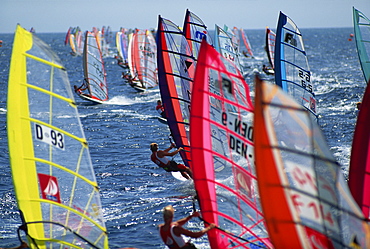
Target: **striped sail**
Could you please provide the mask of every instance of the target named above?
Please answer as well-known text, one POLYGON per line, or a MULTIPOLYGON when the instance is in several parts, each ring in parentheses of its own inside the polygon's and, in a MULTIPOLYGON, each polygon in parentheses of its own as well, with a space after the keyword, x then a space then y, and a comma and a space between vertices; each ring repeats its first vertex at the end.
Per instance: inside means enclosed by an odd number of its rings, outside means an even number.
POLYGON ((127 61, 128 54, 127 56, 128 41, 128 37, 125 29, 122 28, 121 31, 117 32, 116 35, 116 45, 119 56, 125 66, 128 62, 127 61))
POLYGON ((151 31, 149 30, 145 30, 145 38, 143 46, 143 50, 141 52, 143 58, 144 56, 143 71, 143 81, 147 89, 148 88, 152 88, 158 85, 157 63, 157 47, 155 39, 151 31))
POLYGON ((239 59, 238 50, 235 50, 234 43, 233 45, 232 39, 228 32, 227 32, 223 29, 217 25, 215 25, 215 33, 214 46, 217 51, 225 58, 231 62, 236 65, 240 72, 243 74, 243 71, 242 66, 239 59))
POLYGON ((110 98, 108 96, 108 91, 106 79, 106 74, 103 60, 102 55, 99 44, 94 33, 86 31, 84 48, 83 55, 84 79, 84 85, 81 89, 83 93, 78 96, 88 100, 99 103, 102 103, 110 98))
POLYGON ((18 25, 15 35, 9 77, 8 94, 7 111, 7 118, 8 140, 11 169, 16 198, 26 232, 30 248, 109 248, 106 228, 103 219, 100 197, 93 169, 87 144, 72 93, 66 71, 56 54, 45 43, 18 25))
POLYGON ((274 62, 275 54, 274 56, 275 50, 276 34, 270 29, 267 27, 266 26, 265 44, 265 49, 267 54, 268 60, 272 69, 274 69, 274 62))
POLYGON ((249 57, 253 57, 254 56, 251 47, 248 37, 245 33, 244 29, 241 28, 240 31, 244 45, 247 50, 248 51, 242 53, 245 53, 243 54, 249 57))
POLYGON ((275 83, 291 96, 299 103, 307 109, 312 115, 316 117, 316 99, 314 93, 314 87, 311 80, 311 75, 304 46, 301 32, 292 20, 284 14, 280 12, 276 35, 275 52, 274 56, 275 76, 275 83))
POLYGON ((368 84, 370 80, 370 20, 361 12, 353 7, 353 17, 355 36, 358 54, 360 61, 361 66, 365 79, 365 80, 368 84))
POLYGON ((261 203, 270 238, 275 248, 369 248, 369 226, 362 213, 354 201, 350 193, 341 168, 335 160, 316 121, 308 110, 300 105, 295 100, 279 87, 256 79, 256 88, 254 126, 254 134, 257 177, 261 203))
POLYGON ((206 26, 200 18, 189 10, 187 10, 186 13, 184 21, 183 30, 184 35, 188 41, 191 50, 194 57, 194 58, 198 58, 199 48, 200 50, 200 45, 203 39, 206 39, 209 44, 211 45, 213 44, 211 36, 210 36, 206 26))
POLYGON ((253 138, 254 134, 253 119, 253 106, 251 102, 249 88, 236 66, 223 57, 210 45, 203 40, 200 51, 194 81, 191 104, 191 126, 190 131, 194 184, 197 194, 202 216, 206 223, 215 223, 218 227, 207 232, 211 248, 271 248, 267 232, 264 226, 264 220, 262 212, 259 206, 257 186, 257 179, 255 175, 253 138))
POLYGON ((192 55, 190 48, 186 39, 182 32, 177 25, 170 21, 159 16, 157 34, 157 45, 158 51, 157 53, 159 86, 162 100, 165 109, 168 125, 176 145, 185 149, 180 153, 185 165, 191 167, 189 136, 190 104, 193 76, 195 69, 195 60, 192 55))

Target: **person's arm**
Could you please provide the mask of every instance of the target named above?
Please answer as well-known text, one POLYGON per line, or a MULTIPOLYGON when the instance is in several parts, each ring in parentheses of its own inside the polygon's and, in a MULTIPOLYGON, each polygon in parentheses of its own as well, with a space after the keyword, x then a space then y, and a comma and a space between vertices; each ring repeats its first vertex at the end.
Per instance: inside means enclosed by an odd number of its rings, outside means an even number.
POLYGON ((207 233, 207 232, 215 227, 215 224, 211 223, 208 227, 203 229, 203 230, 197 232, 193 232, 186 229, 180 226, 175 226, 173 229, 174 234, 178 236, 180 236, 182 234, 189 237, 194 238, 198 238, 202 236, 207 233))
POLYGON ((166 156, 171 156, 171 157, 175 155, 180 151, 184 149, 181 147, 176 150, 172 152, 167 152, 171 149, 169 148, 165 150, 161 151, 159 151, 157 152, 159 157, 163 158, 161 157, 166 156))
POLYGON ((194 212, 194 213, 177 221, 175 222, 180 226, 182 226, 192 218, 195 217, 199 217, 199 213, 198 212, 194 212))
POLYGON ((168 152, 173 148, 177 147, 172 143, 171 143, 170 147, 162 151, 168 152))

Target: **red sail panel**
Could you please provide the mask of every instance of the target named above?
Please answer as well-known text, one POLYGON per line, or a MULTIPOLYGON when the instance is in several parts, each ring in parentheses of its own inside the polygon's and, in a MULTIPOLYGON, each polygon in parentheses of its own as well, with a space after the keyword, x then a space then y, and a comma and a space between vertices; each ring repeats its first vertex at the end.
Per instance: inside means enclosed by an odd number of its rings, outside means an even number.
POLYGON ((253 132, 253 108, 250 98, 249 88, 236 66, 220 55, 213 47, 203 40, 198 59, 192 95, 191 124, 190 134, 191 142, 191 154, 193 162, 194 185, 198 194, 198 198, 203 219, 209 223, 214 223, 220 228, 209 231, 208 236, 211 248, 244 248, 271 247, 264 225, 263 214, 259 208, 256 178, 254 171, 253 132))
POLYGON ((157 40, 157 46, 158 50, 157 55, 158 75, 160 91, 166 114, 167 122, 173 138, 177 147, 185 148, 180 153, 185 165, 191 167, 190 147, 189 138, 190 102, 190 98, 192 86, 192 77, 189 72, 194 72, 195 62, 187 42, 182 32, 177 25, 170 21, 159 16, 157 40))
POLYGON ((351 155, 349 175, 349 187, 354 198, 357 203, 361 208, 365 218, 369 219, 370 215, 370 128, 370 84, 368 84, 366 88, 359 112, 355 130, 353 139, 351 155))
POLYGON ((332 155, 319 126, 310 113, 279 87, 273 84, 264 83, 257 79, 256 84, 255 119, 255 140, 256 168, 262 208, 271 240, 275 248, 369 248, 369 226, 355 202, 349 190, 340 167, 332 155))

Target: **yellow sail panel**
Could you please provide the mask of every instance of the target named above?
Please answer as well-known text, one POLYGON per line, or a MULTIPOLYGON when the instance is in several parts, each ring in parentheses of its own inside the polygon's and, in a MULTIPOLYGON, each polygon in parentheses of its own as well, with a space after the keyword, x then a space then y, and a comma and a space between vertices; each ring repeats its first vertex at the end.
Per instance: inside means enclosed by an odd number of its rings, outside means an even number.
POLYGON ((22 214, 23 221, 26 226, 30 248, 47 248, 63 245, 63 248, 108 248, 108 241, 107 234, 101 211, 100 197, 86 141, 74 101, 67 74, 58 57, 46 44, 34 35, 18 26, 15 35, 9 78, 8 99, 8 133, 11 168, 18 206, 22 214))
MULTIPOLYGON (((27 117, 29 112, 28 105, 20 105, 20 103, 28 103, 27 88, 23 85, 27 82, 26 73, 26 58, 24 55, 32 46, 32 34, 19 26, 17 26, 13 48, 9 77, 8 96, 9 96, 7 109, 9 114, 7 118, 8 132, 8 140, 11 165, 17 166, 12 168, 13 181, 19 209, 28 211, 24 214, 28 220, 42 220, 42 215, 40 205, 30 201, 38 198, 39 194, 37 180, 37 174, 34 161, 23 160, 22 157, 33 157, 34 151, 33 152, 32 142, 31 129, 25 120, 20 118, 27 117), (27 188, 24 187, 27 181, 27 188)), ((33 236, 39 236, 43 234, 43 227, 40 225, 33 226, 29 229, 28 233, 33 236)))

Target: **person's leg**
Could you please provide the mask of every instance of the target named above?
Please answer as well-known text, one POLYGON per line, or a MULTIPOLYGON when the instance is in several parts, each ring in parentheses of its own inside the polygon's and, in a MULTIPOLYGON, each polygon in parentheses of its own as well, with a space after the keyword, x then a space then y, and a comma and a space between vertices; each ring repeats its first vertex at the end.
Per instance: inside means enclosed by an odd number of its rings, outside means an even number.
MULTIPOLYGON (((177 164, 178 169, 180 170, 182 174, 185 173, 192 179, 193 179, 193 177, 192 170, 188 167, 182 164, 177 164)), ((188 177, 187 179, 189 179, 188 177)))

